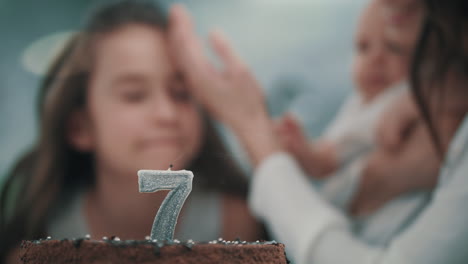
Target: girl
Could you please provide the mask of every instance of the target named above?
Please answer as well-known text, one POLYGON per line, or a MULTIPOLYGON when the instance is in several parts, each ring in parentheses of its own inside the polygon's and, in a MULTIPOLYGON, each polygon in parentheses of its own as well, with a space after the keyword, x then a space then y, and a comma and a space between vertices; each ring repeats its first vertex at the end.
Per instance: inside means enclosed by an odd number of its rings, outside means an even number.
MULTIPOLYGON (((386 246, 369 245, 353 235, 348 218, 325 201, 320 196, 308 183, 302 171, 291 156, 281 152, 264 104, 260 88, 243 63, 231 50, 225 41, 215 34, 212 43, 225 64, 224 73, 215 74, 202 54, 200 44, 191 27, 191 22, 182 8, 178 7, 173 9, 172 17, 174 21, 172 32, 176 50, 183 51, 176 54, 179 63, 191 84, 192 92, 209 108, 211 113, 231 127, 243 142, 256 166, 249 201, 253 212, 266 221, 278 239, 289 248, 292 258, 298 263, 385 263, 389 264, 406 263, 466 263, 468 259, 466 247, 468 240, 468 214, 465 208, 468 201, 468 119, 466 115, 468 111, 468 49, 467 45, 468 3, 464 0, 437 1, 425 0, 424 4, 428 13, 421 38, 418 45, 412 72, 412 89, 444 163, 432 198, 422 213, 416 216, 413 222, 386 246)), ((420 140, 422 128, 413 130, 405 144, 398 146, 402 155, 415 149, 415 143, 427 143, 420 140)))
POLYGON ((140 169, 166 169, 173 163, 175 169, 191 169, 195 175, 192 192, 181 212, 175 235, 177 239, 211 240, 217 238, 255 240, 260 238, 260 228, 248 211, 245 200, 247 189, 245 177, 229 157, 211 123, 186 89, 184 80, 174 67, 168 52, 167 22, 161 10, 149 3, 129 1, 107 6, 95 14, 84 31, 73 39, 52 67, 41 88, 40 101, 40 132, 38 141, 33 150, 22 158, 12 170, 2 191, 0 256, 2 260, 23 239, 36 239, 50 235, 54 238, 82 237, 88 233, 97 238, 116 235, 123 239, 142 239, 149 234, 157 209, 168 193, 139 194, 136 173, 140 169))

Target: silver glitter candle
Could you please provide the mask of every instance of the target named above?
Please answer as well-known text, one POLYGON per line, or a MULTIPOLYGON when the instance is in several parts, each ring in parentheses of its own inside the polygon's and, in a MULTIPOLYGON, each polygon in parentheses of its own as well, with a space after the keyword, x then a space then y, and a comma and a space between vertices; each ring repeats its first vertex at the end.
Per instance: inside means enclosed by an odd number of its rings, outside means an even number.
POLYGON ((138 173, 139 191, 142 193, 156 192, 160 190, 171 190, 166 197, 161 205, 155 218, 151 232, 151 240, 172 240, 173 238, 178 216, 185 201, 192 189, 193 172, 185 170, 176 171, 166 170, 140 170, 138 173))

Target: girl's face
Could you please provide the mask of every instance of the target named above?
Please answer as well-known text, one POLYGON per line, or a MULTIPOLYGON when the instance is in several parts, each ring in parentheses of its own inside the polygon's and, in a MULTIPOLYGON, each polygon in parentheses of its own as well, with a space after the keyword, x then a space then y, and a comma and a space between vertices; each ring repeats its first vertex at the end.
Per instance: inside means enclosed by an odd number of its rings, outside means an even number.
POLYGON ((353 69, 353 74, 354 82, 365 99, 369 100, 385 89, 405 79, 408 71, 408 55, 403 52, 398 45, 389 41, 385 36, 385 24, 378 11, 379 5, 374 1, 363 13, 357 30, 355 48, 356 48, 353 69))
POLYGON ((175 169, 184 169, 199 151, 202 140, 202 118, 197 106, 188 93, 181 75, 176 71, 169 55, 166 37, 162 32, 148 26, 140 25, 129 25, 98 38, 94 51, 96 55, 87 98, 87 108, 88 130, 97 168, 120 174, 135 174, 140 169, 166 169, 173 163, 175 169))

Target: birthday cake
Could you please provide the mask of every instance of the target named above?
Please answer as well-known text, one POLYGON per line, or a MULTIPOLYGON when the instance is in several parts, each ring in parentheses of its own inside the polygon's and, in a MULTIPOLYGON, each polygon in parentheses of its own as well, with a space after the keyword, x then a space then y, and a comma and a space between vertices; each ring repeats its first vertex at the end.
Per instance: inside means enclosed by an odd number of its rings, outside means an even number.
POLYGON ((123 263, 139 263, 143 264, 150 263, 202 263, 206 264, 215 263, 288 263, 284 250, 284 245, 276 242, 265 242, 227 241, 220 239, 208 242, 194 242, 190 240, 186 242, 180 242, 176 240, 162 242, 151 240, 137 241, 133 240, 121 241, 115 238, 99 240, 86 239, 60 240, 48 240, 22 241, 20 255, 22 263, 26 264, 31 263, 39 264, 46 263, 87 263, 91 264, 110 263, 116 264, 123 263))
POLYGON ((181 242, 173 238, 177 217, 184 202, 191 190, 193 174, 189 171, 160 171, 140 170, 138 174, 140 192, 153 192, 166 189, 172 190, 161 206, 156 217, 150 235, 143 241, 130 240, 122 241, 118 237, 105 238, 101 240, 92 240, 89 235, 82 239, 74 239, 52 240, 49 236, 46 240, 23 241, 20 248, 20 258, 23 264, 64 263, 70 263, 77 264, 82 263, 93 264, 110 263, 115 264, 138 263, 142 264, 157 263, 165 264, 176 263, 201 263, 205 264, 218 263, 242 263, 246 264, 255 263, 259 264, 268 263, 288 263, 285 253, 283 244, 273 242, 265 242, 227 241, 220 239, 207 242, 196 242, 191 241, 181 242))

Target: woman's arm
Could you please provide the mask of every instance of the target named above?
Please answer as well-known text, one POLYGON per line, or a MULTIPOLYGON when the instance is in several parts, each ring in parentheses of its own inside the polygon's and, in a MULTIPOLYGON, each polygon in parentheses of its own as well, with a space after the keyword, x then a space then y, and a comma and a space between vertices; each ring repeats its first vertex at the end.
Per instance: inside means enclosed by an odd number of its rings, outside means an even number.
POLYGON ((414 264, 433 263, 465 263, 468 258, 468 253, 465 249, 468 238, 468 212, 463 209, 468 201, 468 178, 466 174, 468 167, 468 155, 464 156, 455 170, 444 176, 451 179, 450 184, 446 184, 435 192, 433 200, 422 214, 404 231, 392 241, 388 247, 380 248, 364 243, 354 236, 348 221, 341 213, 330 206, 309 186, 294 160, 286 154, 277 154, 271 156, 258 166, 253 182, 251 197, 251 207, 258 217, 265 220, 277 239, 286 245, 288 252, 297 263, 362 263, 387 263, 391 264, 410 263, 414 264))

